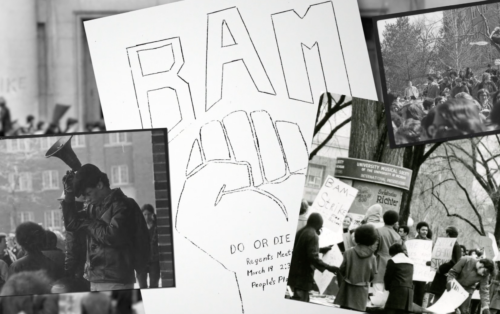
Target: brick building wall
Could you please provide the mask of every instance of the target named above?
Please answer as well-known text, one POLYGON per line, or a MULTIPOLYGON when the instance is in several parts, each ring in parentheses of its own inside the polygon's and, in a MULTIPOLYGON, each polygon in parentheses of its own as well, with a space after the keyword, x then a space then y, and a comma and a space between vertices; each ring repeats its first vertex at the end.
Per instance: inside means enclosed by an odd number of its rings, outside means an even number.
POLYGON ((170 187, 168 165, 168 147, 166 144, 166 133, 162 130, 152 131, 152 146, 154 169, 154 186, 156 201, 157 226, 159 241, 160 267, 162 287, 174 287, 175 285, 173 250, 172 227, 172 210, 170 194, 170 187))

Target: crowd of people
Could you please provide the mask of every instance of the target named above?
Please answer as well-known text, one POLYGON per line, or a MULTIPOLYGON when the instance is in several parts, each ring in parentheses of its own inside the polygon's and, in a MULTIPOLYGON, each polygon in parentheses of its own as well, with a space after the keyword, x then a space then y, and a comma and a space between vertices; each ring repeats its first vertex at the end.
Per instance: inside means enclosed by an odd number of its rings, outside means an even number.
POLYGON ((7 296, 31 294, 34 287, 27 278, 37 277, 41 289, 35 294, 118 290, 133 289, 136 281, 140 288, 159 287, 160 273, 158 239, 155 210, 151 204, 145 204, 141 209, 133 199, 127 197, 119 188, 111 189, 107 175, 94 165, 86 163, 75 173, 70 171, 63 177, 64 195, 59 198, 64 221, 65 231, 57 234, 34 222, 23 222, 18 225, 14 234, 0 234, 0 296, 7 296))
MULTIPOLYGON (((500 313, 500 262, 485 258, 484 248, 467 248, 456 241, 452 250, 451 259, 437 266, 436 273, 432 282, 413 281, 414 262, 409 258, 405 243, 411 239, 432 241, 432 234, 428 223, 421 221, 416 226, 416 235, 410 236, 410 226, 399 225, 399 213, 391 210, 384 212, 381 205, 377 204, 370 207, 360 225, 353 229, 353 220, 348 214, 343 222, 344 242, 337 245, 343 254, 342 264, 338 267, 325 263, 320 256, 330 250, 333 246, 319 247, 319 238, 323 225, 323 217, 317 213, 310 214, 305 225, 300 227, 296 234, 288 283, 293 293, 292 299, 309 303, 310 292, 319 290, 314 281, 314 270, 334 272, 336 275, 333 283, 339 287, 335 295, 334 303, 341 308, 367 312, 370 297, 377 293, 389 293, 384 309, 384 313, 423 313, 425 309, 439 300, 445 292, 450 290, 454 279, 469 293, 469 298, 455 310, 455 313, 479 314, 500 313), (479 291, 480 300, 471 299, 475 290, 479 291)), ((456 227, 450 226, 446 229, 444 237, 457 238, 459 233, 456 227)), ((301 210, 305 213, 303 209, 308 203, 304 203, 301 210)), ((426 266, 431 266, 430 260, 426 266)))
POLYGON ((500 129, 500 87, 499 72, 488 64, 487 69, 482 73, 473 73, 470 67, 457 71, 450 68, 443 72, 439 71, 428 75, 426 85, 419 87, 414 86, 411 80, 407 80, 407 85, 403 92, 398 95, 389 89, 387 95, 387 101, 390 105, 390 113, 396 144, 404 144, 437 139, 444 139, 500 129))
MULTIPOLYGON (((65 127, 61 127, 58 122, 37 121, 33 115, 27 115, 25 122, 17 120, 19 119, 12 120, 9 107, 7 105, 5 98, 0 97, 0 137, 30 135, 42 135, 44 134, 49 135, 56 134, 71 133, 80 131, 79 120, 72 118, 67 118, 65 127)), ((95 132, 106 131, 104 120, 102 119, 98 121, 86 123, 85 128, 85 132, 95 132)))

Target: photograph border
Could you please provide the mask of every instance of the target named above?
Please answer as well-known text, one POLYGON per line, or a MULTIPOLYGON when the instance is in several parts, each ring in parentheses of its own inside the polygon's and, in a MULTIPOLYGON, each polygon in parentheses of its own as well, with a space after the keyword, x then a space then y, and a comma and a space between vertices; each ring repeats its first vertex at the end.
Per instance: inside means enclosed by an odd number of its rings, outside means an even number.
POLYGON ((391 104, 385 103, 388 97, 387 92, 387 88, 383 60, 381 52, 381 46, 378 28, 378 21, 401 17, 417 15, 435 12, 483 5, 490 4, 499 3, 500 0, 486 0, 477 2, 446 6, 434 8, 404 12, 372 17, 373 29, 373 34, 375 41, 376 51, 382 90, 382 100, 385 109, 386 123, 388 131, 390 148, 401 148, 434 143, 451 141, 455 140, 500 134, 500 129, 496 130, 464 135, 462 136, 454 136, 443 139, 434 139, 416 142, 414 143, 396 144, 394 136, 394 131, 390 114, 390 108, 391 104))
MULTIPOLYGON (((157 219, 167 220, 164 225, 158 226, 157 233, 159 240, 163 236, 170 237, 170 252, 163 252, 159 249, 160 275, 159 279, 163 285, 165 280, 173 282, 171 285, 154 288, 134 288, 130 290, 140 290, 176 288, 175 248, 173 239, 174 235, 172 215, 173 211, 171 199, 170 169, 169 162, 168 128, 150 128, 148 129, 139 129, 111 130, 92 132, 79 132, 55 134, 35 134, 14 136, 0 137, 0 141, 21 139, 21 140, 41 138, 56 137, 90 135, 138 132, 150 132, 151 136, 151 146, 152 158, 151 163, 152 167, 153 185, 155 197, 154 199, 157 219), (172 265, 172 278, 164 277, 164 271, 161 265, 166 263, 172 265), (166 200, 161 198, 158 202, 157 190, 166 190, 166 200), (163 173, 167 176, 165 181, 157 179, 157 173, 163 173), (165 148, 161 151, 156 151, 155 146, 162 146, 165 148), (172 254, 171 263, 164 254, 172 254), (159 209, 162 211, 169 211, 162 213, 158 213, 158 208, 166 207, 169 209, 159 209), (159 231, 167 227, 170 228, 163 234, 159 231), (155 155, 165 154, 164 159, 155 155), (164 161, 165 167, 162 166, 164 161)), ((49 295, 66 295, 72 293, 52 293, 49 295)), ((25 295, 13 295, 11 296, 5 296, 0 298, 21 296, 25 295)))

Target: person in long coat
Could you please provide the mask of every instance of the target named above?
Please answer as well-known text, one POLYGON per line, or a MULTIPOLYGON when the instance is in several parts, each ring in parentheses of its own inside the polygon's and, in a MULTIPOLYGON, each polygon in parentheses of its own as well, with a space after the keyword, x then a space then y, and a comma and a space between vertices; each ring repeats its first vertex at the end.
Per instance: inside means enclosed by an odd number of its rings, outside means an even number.
MULTIPOLYGON (((288 281, 288 285, 292 288, 294 294, 292 299, 305 302, 309 302, 309 291, 314 287, 314 271, 316 269, 322 272, 326 270, 336 273, 338 271, 338 267, 326 264, 319 256, 320 251, 319 244, 319 237, 320 231, 323 225, 323 217, 318 213, 312 213, 307 220, 307 225, 296 233, 288 281)), ((327 253, 325 251, 321 253, 327 253)))
POLYGON ((366 224, 357 228, 354 233, 356 241, 356 246, 349 249, 343 254, 344 258, 339 270, 342 277, 339 291, 333 303, 341 307, 341 308, 361 311, 365 311, 368 299, 368 295, 370 283, 377 273, 377 264, 374 252, 378 243, 378 236, 375 227, 370 224, 366 224))
POLYGON ((403 244, 396 243, 389 248, 389 252, 392 257, 387 263, 387 267, 384 277, 385 288, 390 292, 385 306, 385 313, 391 314, 395 314, 411 312, 413 309, 413 270, 414 272, 413 262, 407 257, 403 244))
POLYGON ((399 214, 393 210, 389 210, 383 214, 384 226, 377 228, 380 243, 379 244, 377 252, 377 260, 378 270, 376 275, 373 281, 373 285, 374 289, 380 292, 385 291, 384 284, 384 277, 388 260, 391 258, 389 253, 389 249, 393 244, 398 243, 402 243, 401 236, 393 229, 394 225, 398 222, 399 218, 399 214))

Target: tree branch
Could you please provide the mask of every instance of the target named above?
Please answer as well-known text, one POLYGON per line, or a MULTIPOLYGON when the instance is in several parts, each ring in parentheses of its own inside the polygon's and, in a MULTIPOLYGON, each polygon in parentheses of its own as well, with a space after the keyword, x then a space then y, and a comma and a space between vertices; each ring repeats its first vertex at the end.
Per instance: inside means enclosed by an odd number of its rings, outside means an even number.
POLYGON ((330 132, 328 136, 311 152, 309 156, 309 160, 312 160, 313 157, 329 142, 336 132, 340 129, 345 125, 350 122, 352 118, 350 117, 348 118, 338 125, 332 130, 330 132))

